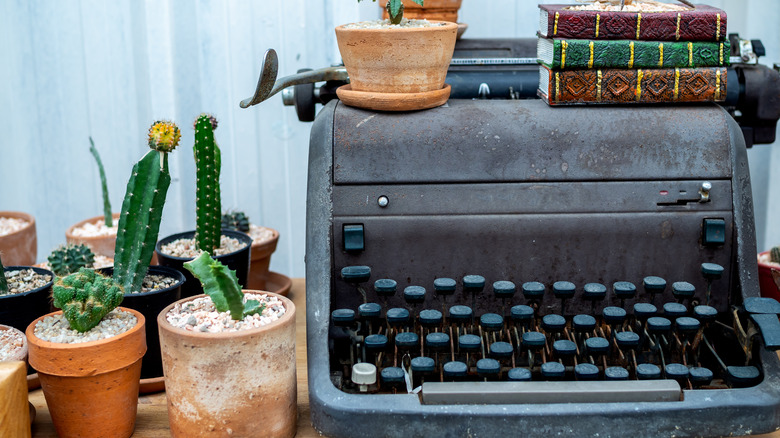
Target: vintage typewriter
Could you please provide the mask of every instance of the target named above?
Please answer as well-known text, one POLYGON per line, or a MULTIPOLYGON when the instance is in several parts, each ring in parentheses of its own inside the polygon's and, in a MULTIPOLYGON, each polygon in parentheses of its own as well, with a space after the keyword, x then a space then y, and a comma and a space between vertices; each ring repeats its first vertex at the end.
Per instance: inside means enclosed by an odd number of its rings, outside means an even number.
MULTIPOLYGON (((443 107, 412 113, 377 113, 349 107, 328 96, 344 77, 338 69, 305 73, 257 88, 260 96, 296 84, 294 93, 284 98, 313 119, 313 101, 327 102, 314 121, 310 140, 306 250, 308 373, 312 423, 326 436, 350 437, 373 436, 623 436, 627 437, 744 435, 776 430, 780 424, 779 303, 759 297, 751 190, 743 130, 726 110, 718 105, 549 108, 539 100, 523 99, 524 81, 537 67, 516 61, 509 80, 502 76, 509 63, 479 61, 452 66, 453 94, 464 93, 443 107), (327 83, 315 90, 306 75, 327 83)), ((753 113, 738 92, 731 102, 743 118, 753 113)), ((264 73, 275 80, 267 61, 264 73)))

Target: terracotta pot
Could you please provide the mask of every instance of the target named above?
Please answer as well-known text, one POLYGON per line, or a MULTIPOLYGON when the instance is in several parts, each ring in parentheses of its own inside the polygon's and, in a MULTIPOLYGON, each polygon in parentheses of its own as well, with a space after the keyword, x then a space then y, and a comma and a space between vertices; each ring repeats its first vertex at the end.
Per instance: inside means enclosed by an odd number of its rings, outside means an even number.
POLYGON ((453 54, 457 33, 457 25, 453 23, 445 23, 441 26, 413 28, 349 29, 339 25, 335 30, 340 52, 349 75, 352 91, 390 93, 416 93, 437 91, 443 88, 446 75, 453 54))
POLYGON ((766 251, 759 254, 758 266, 759 282, 761 296, 773 298, 780 301, 780 285, 778 285, 774 278, 776 276, 780 276, 780 269, 775 265, 760 261, 762 257, 768 257, 770 251, 766 251), (773 270, 775 273, 773 276, 773 270))
MULTIPOLYGON (((272 293, 284 303, 287 310, 284 316, 270 325, 244 331, 217 333, 190 332, 170 325, 165 316, 174 305, 169 306, 160 313, 158 318, 167 396, 170 431, 173 437, 188 437, 262 436, 266 438, 291 437, 296 434, 297 406, 295 343, 295 308, 290 299, 272 293)), ((205 295, 179 300, 179 304, 205 295)))
POLYGON ((14 351, 5 361, 19 361, 26 362, 28 354, 28 348, 27 341, 25 335, 22 331, 10 326, 4 325, 0 325, 0 332, 7 331, 14 331, 21 336, 23 345, 20 349, 14 351))
MULTIPOLYGON (((425 0, 423 7, 410 0, 403 0, 404 10, 404 17, 411 19, 423 19, 439 21, 457 22, 458 16, 458 11, 462 5, 462 0, 425 0)), ((386 9, 387 0, 380 0, 380 7, 383 8, 383 18, 389 18, 386 9)))
POLYGON ((247 288, 255 290, 266 290, 267 278, 271 257, 277 246, 279 237, 278 231, 269 228, 273 233, 273 237, 269 240, 260 243, 253 241, 251 248, 251 252, 249 274, 247 280, 247 288))
POLYGON ((37 255, 37 242, 36 225, 34 217, 28 213, 9 211, 1 211, 0 217, 22 219, 30 223, 29 225, 22 229, 10 234, 0 236, 0 252, 3 264, 7 266, 13 265, 24 266, 31 266, 36 263, 37 255))
MULTIPOLYGON (((116 235, 98 236, 93 237, 83 236, 77 236, 73 235, 73 230, 86 224, 104 220, 104 215, 90 218, 79 222, 67 229, 66 234, 66 242, 74 244, 84 244, 90 248, 95 254, 99 254, 114 259, 116 235)), ((112 215, 115 225, 119 219, 120 213, 115 213, 112 215)))
POLYGON ((30 415, 34 410, 28 401, 28 393, 25 378, 25 363, 18 361, 10 361, 0 363, 0 409, 0 437, 26 438, 31 436, 31 424, 30 415))
POLYGON ((129 437, 133 434, 137 408, 141 360, 146 350, 145 333, 145 321, 142 314, 132 309, 120 308, 125 311, 133 313, 139 321, 132 329, 111 338, 90 342, 71 344, 44 341, 34 336, 34 327, 44 316, 32 322, 27 328, 26 333, 29 345, 29 363, 37 370, 53 423, 59 436, 76 437, 129 437))

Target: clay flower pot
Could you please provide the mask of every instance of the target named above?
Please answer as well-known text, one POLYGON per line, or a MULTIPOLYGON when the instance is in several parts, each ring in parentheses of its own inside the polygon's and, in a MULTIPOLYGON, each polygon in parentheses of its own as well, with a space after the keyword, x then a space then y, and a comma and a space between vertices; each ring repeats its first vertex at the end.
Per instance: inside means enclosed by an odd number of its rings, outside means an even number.
POLYGON ((35 336, 34 327, 43 317, 37 319, 28 326, 26 332, 29 348, 29 361, 31 366, 37 370, 53 423, 59 436, 76 437, 95 437, 118 438, 131 436, 134 429, 137 408, 141 360, 146 350, 145 333, 145 321, 142 314, 134 310, 120 307, 124 311, 131 312, 139 321, 132 329, 113 337, 96 341, 72 344, 43 341, 35 336))
MULTIPOLYGON (((90 218, 79 222, 67 229, 66 234, 66 242, 73 244, 83 244, 89 247, 95 254, 99 254, 113 259, 115 251, 116 234, 103 236, 74 236, 73 230, 86 224, 104 220, 104 215, 90 218)), ((120 213, 114 213, 112 216, 115 224, 119 221, 120 213)))
MULTIPOLYGON (((280 319, 266 326, 242 331, 217 333, 192 332, 172 326, 165 317, 174 305, 170 305, 158 315, 167 396, 170 431, 173 437, 188 437, 262 436, 266 438, 292 437, 296 434, 297 406, 295 343, 295 308, 293 302, 283 296, 269 293, 283 302, 287 311, 280 319)), ((206 295, 181 299, 178 303, 186 302, 206 295)))
POLYGON ((278 231, 269 228, 273 233, 273 237, 269 240, 261 242, 253 241, 251 249, 250 267, 247 282, 247 289, 260 290, 266 290, 267 277, 269 270, 270 260, 273 253, 276 249, 278 243, 279 235, 278 231))
POLYGON ((758 259, 758 267, 760 291, 762 296, 780 300, 780 285, 775 278, 776 277, 780 280, 780 267, 769 262, 769 251, 766 251, 759 254, 758 259))
MULTIPOLYGON (((4 359, 0 357, 0 362, 5 361, 19 361, 26 362, 28 354, 28 348, 26 338, 22 331, 10 326, 4 325, 0 325, 0 334, 6 331, 11 331, 15 332, 22 340, 22 346, 19 348, 11 351, 9 356, 4 359)), ((1 340, 0 344, 2 344, 1 340)))
POLYGON ((1 211, 0 217, 22 219, 30 223, 26 227, 6 235, 0 236, 0 252, 2 255, 2 261, 4 265, 31 266, 36 263, 37 253, 37 242, 36 225, 34 217, 28 213, 9 211, 1 211))
MULTIPOLYGON (((423 19, 439 21, 457 22, 458 16, 458 11, 462 5, 462 0, 425 0, 423 7, 410 0, 403 0, 404 10, 404 17, 411 19, 423 19)), ((387 0, 380 0, 379 4, 383 11, 383 18, 389 18, 386 9, 387 0)))

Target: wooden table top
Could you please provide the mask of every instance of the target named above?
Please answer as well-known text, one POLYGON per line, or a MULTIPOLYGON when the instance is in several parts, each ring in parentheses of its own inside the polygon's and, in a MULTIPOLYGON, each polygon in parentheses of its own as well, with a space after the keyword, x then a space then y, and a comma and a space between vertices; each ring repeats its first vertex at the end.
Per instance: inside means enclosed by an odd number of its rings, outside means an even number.
MULTIPOLYGON (((298 391, 298 425, 297 438, 317 438, 321 437, 310 424, 310 410, 308 396, 307 370, 305 283, 303 279, 293 279, 292 287, 288 296, 295 304, 297 308, 296 333, 296 352, 298 391)), ((169 436, 168 427, 168 417, 165 392, 139 397, 138 412, 134 437, 143 438, 159 438, 169 436)), ((29 393, 29 400, 35 406, 37 413, 32 430, 32 437, 57 437, 42 391, 38 389, 29 393)), ((780 438, 780 431, 771 434, 754 436, 758 438, 780 438)))

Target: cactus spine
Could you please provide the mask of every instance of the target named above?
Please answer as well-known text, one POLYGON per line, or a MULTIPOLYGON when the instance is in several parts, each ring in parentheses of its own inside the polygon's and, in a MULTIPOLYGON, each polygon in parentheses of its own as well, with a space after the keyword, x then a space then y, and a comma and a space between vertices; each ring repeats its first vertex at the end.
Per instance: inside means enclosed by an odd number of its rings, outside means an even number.
POLYGON ((242 212, 230 212, 222 215, 221 224, 222 228, 225 229, 237 230, 246 233, 250 232, 250 225, 249 218, 242 212))
POLYGON ((780 246, 776 246, 770 249, 770 261, 774 263, 780 263, 780 246))
POLYGON ((99 154, 94 145, 92 137, 89 137, 90 145, 90 151, 94 158, 98 166, 101 183, 104 212, 104 219, 106 227, 112 227, 113 225, 112 209, 110 203, 106 179, 104 168, 99 154))
POLYGON ((196 231, 195 236, 197 247, 204 251, 212 253, 220 246, 221 226, 221 200, 219 180, 221 165, 221 154, 214 138, 214 131, 217 126, 217 121, 213 116, 206 114, 200 114, 195 123, 195 135, 194 154, 196 166, 196 231))
POLYGON ((184 263, 184 267, 190 271, 201 283, 204 291, 211 299, 217 311, 222 312, 229 311, 233 320, 243 320, 246 316, 263 312, 265 305, 256 300, 248 300, 243 303, 243 293, 239 285, 235 272, 223 265, 217 260, 212 259, 208 252, 203 252, 200 256, 189 262, 184 263))
POLYGON ((124 294, 122 287, 109 278, 101 275, 90 269, 82 268, 79 272, 57 279, 52 290, 53 302, 54 306, 63 310, 63 314, 72 328, 80 332, 85 332, 98 325, 102 318, 122 302, 124 294))
POLYGON ((1 258, 0 260, 0 295, 7 294, 8 292, 8 287, 6 278, 4 273, 4 269, 1 258))
POLYGON ((88 246, 81 244, 77 245, 73 244, 62 245, 55 249, 48 257, 48 261, 52 271, 56 276, 64 276, 76 272, 82 268, 87 267, 92 267, 94 260, 94 254, 88 246))
POLYGON ((168 153, 176 147, 180 138, 179 128, 172 122, 157 121, 153 124, 149 131, 149 145, 152 149, 134 166, 127 187, 118 226, 114 266, 114 279, 128 292, 140 291, 156 244, 165 200, 170 181, 168 166, 168 153))

